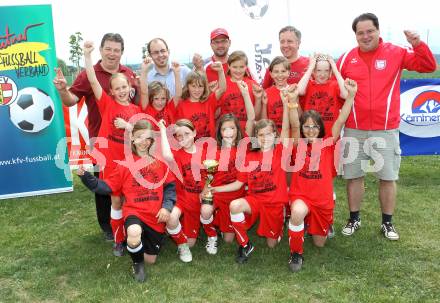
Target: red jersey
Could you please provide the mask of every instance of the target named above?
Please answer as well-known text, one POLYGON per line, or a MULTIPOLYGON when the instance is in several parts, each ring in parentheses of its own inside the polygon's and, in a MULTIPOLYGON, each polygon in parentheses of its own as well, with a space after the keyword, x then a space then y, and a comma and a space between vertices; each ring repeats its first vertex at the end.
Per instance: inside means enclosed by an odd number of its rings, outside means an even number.
POLYGON ((295 163, 300 166, 303 162, 301 169, 293 171, 289 192, 289 197, 291 201, 303 197, 315 205, 324 208, 333 208, 333 182, 334 170, 333 159, 334 145, 325 147, 320 150, 320 143, 314 143, 316 150, 313 150, 313 144, 307 144, 303 141, 300 141, 300 145, 293 151, 296 156, 295 163))
MULTIPOLYGON (((295 61, 290 63, 290 73, 286 83, 291 84, 298 83, 306 71, 308 67, 309 63, 309 58, 302 56, 301 56, 295 61)), ((267 68, 262 84, 262 88, 266 89, 270 87, 274 84, 274 82, 270 74, 269 68, 268 70, 267 68)))
MULTIPOLYGON (((89 133, 89 137, 93 138, 98 136, 99 131, 101 124, 101 117, 96 100, 85 70, 83 70, 77 77, 69 90, 72 93, 80 99, 84 96, 88 112, 88 122, 87 126, 89 133)), ((96 64, 94 66, 95 74, 103 90, 108 94, 110 93, 110 81, 112 74, 104 70, 101 65, 101 60, 96 64)), ((131 69, 123 65, 119 65, 118 73, 123 73, 128 79, 133 90, 130 94, 131 100, 134 101, 137 90, 137 85, 136 76, 131 69)))
POLYGON ((340 91, 337 80, 331 79, 324 84, 320 84, 311 79, 308 83, 306 93, 300 101, 301 108, 305 111, 310 110, 315 110, 320 114, 324 124, 325 132, 325 138, 332 137, 332 127, 339 115, 340 110, 344 104, 344 100, 340 96, 340 91))
POLYGON ((107 140, 108 144, 107 148, 101 148, 97 143, 95 147, 106 157, 106 166, 113 167, 116 165, 112 160, 121 160, 125 158, 124 153, 124 139, 125 129, 119 129, 115 127, 114 122, 116 118, 121 118, 127 121, 134 115, 141 112, 140 107, 134 104, 122 105, 117 102, 103 91, 100 100, 97 101, 102 120, 101 126, 99 132, 99 137, 105 138, 107 140))
MULTIPOLYGON (((218 102, 218 106, 220 109, 220 117, 225 114, 230 113, 234 114, 237 118, 240 124, 240 126, 244 134, 247 120, 247 115, 243 97, 241 92, 236 82, 233 82, 229 76, 227 76, 226 79, 227 88, 225 92, 218 102)), ((257 83, 254 80, 248 77, 244 77, 243 79, 246 83, 248 87, 250 97, 253 104, 255 104, 255 102, 252 89, 252 85, 257 83)))
POLYGON ((167 126, 173 124, 175 121, 174 116, 175 118, 176 110, 173 99, 172 101, 171 99, 165 106, 162 110, 158 111, 150 104, 146 107, 145 113, 151 116, 154 120, 149 122, 152 122, 153 128, 155 130, 159 130, 158 126, 157 126, 159 121, 163 119, 166 123, 167 126))
POLYGON ((383 42, 380 37, 379 47, 374 52, 371 62, 368 66, 361 57, 359 47, 356 47, 339 58, 337 65, 343 78, 350 78, 357 82, 358 89, 355 98, 352 110, 345 124, 346 128, 351 128, 363 130, 382 130, 395 129, 399 128, 400 120, 400 79, 401 71, 405 69, 420 72, 433 72, 436 68, 436 61, 429 47, 423 42, 413 49, 409 49, 383 42))
POLYGON ((280 133, 282 128, 283 108, 283 103, 281 98, 280 91, 275 85, 273 85, 265 90, 267 95, 267 115, 268 119, 270 119, 274 121, 278 131, 280 133))
MULTIPOLYGON (((218 72, 212 69, 211 65, 214 61, 214 59, 212 56, 211 59, 204 67, 205 67, 205 71, 208 82, 209 83, 214 81, 218 81, 218 72)), ((225 74, 226 74, 228 70, 228 66, 227 62, 222 64, 223 69, 225 74)))
POLYGON ((254 164, 251 163, 254 162, 259 163, 251 172, 239 172, 237 175, 237 180, 248 184, 248 191, 247 195, 252 196, 265 205, 278 204, 285 204, 288 200, 286 173, 282 168, 281 165, 283 146, 280 142, 272 150, 265 152, 257 151, 248 153, 246 163, 247 163, 246 167, 250 165, 253 169, 254 164))
POLYGON ((186 152, 183 148, 176 151, 172 151, 178 169, 181 175, 182 181, 177 176, 178 183, 177 181, 176 188, 177 200, 176 204, 183 205, 186 211, 199 212, 201 207, 200 196, 199 196, 205 185, 205 179, 202 175, 202 165, 205 155, 201 150, 201 148, 197 148, 197 152, 193 154, 186 152), (198 154, 202 152, 202 155, 198 154))
MULTIPOLYGON (((238 172, 236 164, 237 147, 231 147, 229 148, 222 148, 217 150, 216 155, 216 160, 219 161, 218 171, 214 175, 212 186, 219 186, 228 184, 232 183, 237 180, 237 176, 238 172)), ((214 199, 219 199, 223 201, 230 201, 239 197, 243 197, 245 193, 244 185, 242 188, 236 191, 232 192, 217 193, 214 195, 214 199)))
POLYGON ((204 137, 215 137, 215 110, 217 102, 216 98, 214 93, 209 95, 207 100, 203 102, 193 102, 188 99, 180 101, 176 109, 176 113, 175 120, 184 118, 190 120, 194 124, 196 132, 196 136, 195 140, 204 137))
MULTIPOLYGON (((124 219, 131 215, 138 217, 143 222, 158 232, 163 233, 165 230, 165 223, 157 223, 156 215, 162 207, 163 199, 163 184, 174 181, 172 174, 167 173, 168 167, 162 162, 157 160, 138 171, 144 180, 151 184, 155 184, 150 188, 146 188, 138 182, 128 168, 122 165, 118 164, 109 177, 104 179, 111 189, 113 193, 122 193, 125 198, 122 209, 124 219)), ((137 156, 133 155, 135 161, 141 159, 137 156)))

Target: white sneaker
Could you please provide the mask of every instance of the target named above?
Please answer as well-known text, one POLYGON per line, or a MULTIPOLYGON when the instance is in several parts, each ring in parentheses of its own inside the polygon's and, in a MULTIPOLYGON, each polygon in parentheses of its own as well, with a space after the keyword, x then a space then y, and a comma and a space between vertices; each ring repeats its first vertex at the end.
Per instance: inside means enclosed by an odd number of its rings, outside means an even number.
POLYGON ((187 243, 179 245, 178 246, 178 251, 179 257, 182 262, 188 263, 192 261, 192 255, 189 247, 187 243))
POLYGON ((207 243, 205 247, 206 247, 206 249, 207 253, 213 255, 217 254, 218 249, 217 246, 217 237, 208 237, 207 243))
POLYGON ((381 225, 381 231, 386 238, 390 240, 399 240, 399 235, 395 229, 392 223, 388 222, 385 223, 381 225))
POLYGON ((342 234, 346 236, 350 236, 357 230, 361 227, 361 219, 352 221, 349 219, 347 223, 343 229, 341 230, 342 234))

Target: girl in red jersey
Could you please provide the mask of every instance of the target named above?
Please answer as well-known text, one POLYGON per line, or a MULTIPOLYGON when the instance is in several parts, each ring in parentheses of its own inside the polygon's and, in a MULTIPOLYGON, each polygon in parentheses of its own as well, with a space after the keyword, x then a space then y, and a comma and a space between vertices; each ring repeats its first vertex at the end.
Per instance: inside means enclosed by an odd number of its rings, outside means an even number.
POLYGON ((134 154, 126 158, 126 164, 118 164, 112 172, 102 180, 95 177, 90 173, 84 171, 82 166, 77 172, 84 184, 94 192, 102 194, 123 194, 126 200, 122 208, 122 212, 125 223, 125 228, 127 235, 127 247, 133 262, 134 278, 139 282, 145 281, 144 261, 151 265, 155 262, 164 238, 165 226, 176 198, 174 180, 168 172, 167 166, 153 157, 150 150, 154 142, 151 124, 145 120, 139 120, 134 125, 131 134, 131 147, 134 154))
POLYGON ((145 113, 151 116, 154 120, 152 123, 155 130, 159 130, 157 123, 163 119, 170 126, 174 121, 175 113, 177 105, 182 93, 182 87, 180 79, 180 64, 176 62, 172 62, 171 66, 174 74, 176 91, 175 96, 171 101, 170 98, 170 94, 168 88, 162 83, 158 81, 154 81, 148 84, 147 81, 147 75, 149 70, 153 63, 151 58, 147 56, 144 60, 141 66, 140 87, 142 104, 146 104, 145 113))
POLYGON ((285 95, 284 100, 282 131, 279 138, 281 142, 276 142, 278 135, 274 122, 264 118, 256 123, 253 134, 256 139, 256 148, 247 154, 246 165, 238 166, 237 180, 229 184, 210 188, 213 193, 229 192, 239 190, 246 182, 248 186, 248 192, 245 197, 234 200, 230 203, 230 212, 232 225, 236 235, 236 239, 239 244, 238 254, 235 260, 240 264, 246 262, 254 247, 247 236, 247 230, 259 217, 260 223, 256 234, 266 237, 268 246, 272 248, 277 244, 283 233, 284 209, 288 201, 286 175, 282 167, 282 156, 283 162, 289 158, 288 154, 283 155, 283 148, 289 135, 289 123, 287 98, 285 95))
POLYGON ((257 118, 259 117, 261 109, 261 104, 255 100, 255 96, 252 92, 253 89, 258 89, 258 85, 252 78, 248 69, 248 59, 246 55, 243 51, 235 51, 228 56, 228 73, 226 79, 226 91, 218 103, 218 107, 220 108, 220 112, 219 116, 229 113, 233 113, 238 118, 242 132, 246 131, 245 130, 247 120, 245 105, 238 83, 242 81, 246 82, 252 102, 256 106, 255 111, 257 118))
MULTIPOLYGON (((161 137, 163 157, 177 176, 178 181, 176 189, 177 199, 176 204, 171 213, 170 218, 167 223, 167 231, 177 245, 180 259, 184 262, 192 262, 192 255, 190 249, 196 242, 201 224, 200 219, 200 196, 205 182, 200 175, 202 168, 202 163, 205 158, 205 153, 200 145, 196 145, 194 141, 196 137, 196 129, 192 122, 186 119, 178 119, 174 126, 174 134, 180 148, 172 151, 167 136, 167 131, 163 121, 159 122, 161 137)), ((212 223, 203 225, 208 237, 213 237, 217 235, 212 223)))
MULTIPOLYGON (((298 84, 299 94, 301 96, 300 101, 301 110, 305 111, 310 110, 314 110, 318 112, 323 120, 325 131, 325 139, 331 136, 332 127, 338 116, 341 108, 347 95, 347 91, 344 86, 344 80, 339 72, 333 59, 331 56, 320 54, 312 54, 309 59, 309 64, 308 68, 298 84)), ((334 236, 333 222, 329 234, 329 239, 334 236)), ((336 168, 333 176, 337 175, 336 168)), ((334 194, 334 200, 336 200, 336 194, 334 194)))
MULTIPOLYGON (((216 158, 219 164, 217 172, 214 175, 212 186, 218 186, 228 184, 236 181, 238 171, 236 165, 237 147, 243 136, 238 120, 233 114, 225 114, 219 119, 216 134, 217 147, 216 158)), ((230 218, 229 206, 231 201, 244 196, 245 192, 244 187, 236 191, 225 193, 217 193, 214 198, 213 204, 204 203, 202 198, 201 215, 200 220, 204 225, 213 223, 214 217, 214 210, 215 212, 216 221, 223 236, 224 242, 231 243, 235 235, 230 218)), ((238 85, 245 101, 246 112, 247 112, 246 134, 252 133, 255 121, 255 115, 248 88, 246 82, 240 81, 238 85)), ((207 238, 206 250, 210 254, 217 254, 217 236, 207 238)))
POLYGON ((278 131, 281 131, 283 114, 283 102, 281 96, 283 90, 287 90, 289 87, 287 80, 289 76, 290 68, 290 64, 286 58, 281 56, 278 56, 274 58, 269 66, 269 71, 271 76, 275 84, 265 90, 265 97, 263 101, 261 113, 261 117, 264 119, 270 119, 275 122, 278 131))
MULTIPOLYGON (((140 107, 131 103, 129 98, 131 89, 129 81, 124 74, 119 73, 112 75, 110 82, 110 87, 111 97, 106 94, 97 79, 92 61, 91 54, 94 49, 93 42, 86 41, 83 48, 85 60, 86 73, 97 102, 102 121, 98 137, 95 143, 94 149, 90 154, 96 158, 102 154, 105 158, 105 163, 97 163, 104 166, 99 177, 104 178, 109 175, 116 165, 115 160, 121 160, 125 158, 124 153, 124 134, 125 130, 119 121, 127 121, 134 115, 141 112, 140 107)), ((115 256, 122 256, 123 252, 123 248, 122 244, 125 237, 123 227, 123 223, 120 197, 112 195, 111 217, 110 221, 115 242, 113 248, 113 252, 115 256)))
POLYGON ((333 221, 333 213, 334 203, 333 196, 334 144, 338 139, 342 128, 351 110, 357 89, 356 81, 345 79, 345 87, 348 92, 348 96, 337 119, 333 125, 331 135, 324 141, 325 135, 324 123, 319 113, 313 110, 303 112, 302 116, 298 120, 298 110, 290 110, 290 116, 294 141, 296 146, 295 169, 292 174, 289 195, 291 214, 289 222, 289 243, 291 255, 289 261, 289 268, 294 272, 300 271, 303 263, 303 255, 304 227, 306 223, 308 233, 312 235, 313 243, 320 248, 324 246, 330 226, 333 221))
POLYGON ((215 62, 211 64, 212 69, 217 70, 219 77, 219 86, 217 90, 211 93, 209 89, 207 79, 205 74, 195 71, 188 74, 182 93, 182 100, 179 101, 176 95, 174 99, 179 102, 176 109, 176 119, 188 119, 194 124, 196 133, 196 139, 207 137, 214 137, 215 131, 215 113, 217 102, 226 90, 225 77, 223 68, 221 62, 215 62))

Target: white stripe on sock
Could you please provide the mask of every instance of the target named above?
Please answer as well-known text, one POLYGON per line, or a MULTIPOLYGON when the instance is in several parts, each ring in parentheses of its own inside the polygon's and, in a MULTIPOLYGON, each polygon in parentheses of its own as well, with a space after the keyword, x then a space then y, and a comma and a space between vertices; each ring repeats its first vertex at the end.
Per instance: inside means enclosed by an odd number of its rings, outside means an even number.
POLYGON ((293 225, 289 220, 289 230, 296 232, 299 232, 303 230, 304 228, 304 222, 299 225, 295 226, 297 225, 293 225))
POLYGON ((138 247, 132 248, 129 246, 127 246, 127 250, 132 253, 134 253, 139 252, 142 248, 143 247, 142 242, 137 246, 138 247))
POLYGON ((244 213, 243 212, 239 212, 241 213, 233 214, 231 212, 230 216, 231 218, 231 222, 240 223, 238 222, 243 222, 245 219, 244 213))
POLYGON ((111 218, 116 220, 121 219, 122 219, 122 210, 116 210, 112 208, 111 209, 111 218))
POLYGON ((167 227, 167 232, 171 235, 175 235, 179 233, 181 231, 181 227, 182 229, 180 222, 177 227, 174 229, 168 229, 167 227))
POLYGON ((213 219, 213 215, 210 215, 212 216, 208 219, 206 219, 206 220, 201 217, 203 216, 200 216, 200 220, 202 224, 206 225, 212 223, 214 218, 213 219))

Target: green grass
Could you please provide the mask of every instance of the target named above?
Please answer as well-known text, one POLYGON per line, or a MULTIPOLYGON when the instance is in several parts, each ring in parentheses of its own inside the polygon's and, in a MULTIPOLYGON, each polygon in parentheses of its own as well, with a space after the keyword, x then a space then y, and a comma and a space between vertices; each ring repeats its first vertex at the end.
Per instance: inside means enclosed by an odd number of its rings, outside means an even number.
POLYGON ((324 249, 314 248, 308 239, 305 244, 305 263, 302 271, 296 274, 289 273, 287 265, 288 249, 286 236, 275 250, 267 248, 264 240, 255 236, 254 230, 249 234, 257 248, 247 264, 239 267, 234 261, 236 246, 221 243, 218 256, 208 256, 204 249, 205 236, 198 242, 193 250, 194 261, 190 264, 184 264, 178 260, 174 244, 168 239, 155 265, 147 267, 148 281, 142 285, 133 281, 130 272, 130 257, 116 258, 111 255, 111 244, 104 242, 97 226, 92 195, 75 178, 75 191, 71 193, 0 201, 0 302, 235 302, 438 302, 440 295, 440 241, 438 223, 440 216, 438 189, 440 182, 440 157, 409 157, 403 159, 398 195, 398 205, 394 221, 402 240, 395 242, 387 241, 379 234, 380 214, 377 198, 377 181, 372 177, 368 177, 366 183, 367 188, 362 211, 362 227, 353 237, 345 238, 339 232, 347 217, 347 208, 343 180, 337 180, 336 187, 338 198, 335 214, 337 236, 329 241, 324 249))

